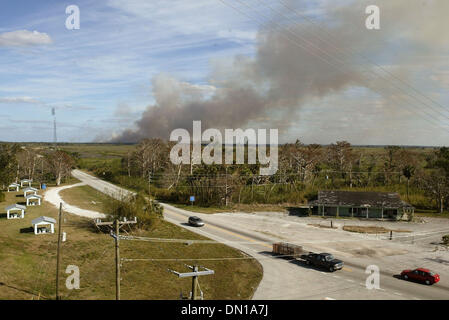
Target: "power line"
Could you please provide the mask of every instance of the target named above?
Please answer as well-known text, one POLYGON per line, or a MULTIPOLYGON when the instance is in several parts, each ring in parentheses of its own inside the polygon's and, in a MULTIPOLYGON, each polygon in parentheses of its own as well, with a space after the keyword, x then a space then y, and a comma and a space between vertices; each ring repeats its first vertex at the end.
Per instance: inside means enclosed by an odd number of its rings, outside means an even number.
MULTIPOLYGON (((438 102, 423 93, 408 83, 391 72, 387 69, 373 61, 364 55, 359 53, 359 54, 355 53, 370 63, 383 71, 389 75, 414 91, 438 106, 446 112, 449 112, 446 108, 438 102)), ((299 11, 286 5, 283 0, 278 1, 286 8, 310 23, 316 26, 321 30, 328 35, 330 40, 332 40, 333 35, 326 30, 326 29, 322 27, 317 23, 303 14, 299 11)), ((345 50, 335 46, 330 42, 329 43, 335 48, 340 51, 344 51, 345 50)), ((347 20, 355 27, 360 27, 353 24, 351 20, 347 20)), ((323 41, 325 40, 320 39, 323 41)), ((261 1, 263 0, 258 0, 261 1)))
MULTIPOLYGON (((311 51, 306 47, 282 33, 280 33, 281 36, 300 47, 314 56, 345 73, 349 73, 343 70, 327 59, 311 51)), ((440 125, 439 119, 436 118, 431 114, 427 112, 414 104, 409 105, 412 107, 423 115, 427 115, 428 118, 424 117, 425 120, 432 124, 440 127, 449 133, 449 129, 444 126, 440 125)), ((244 15, 253 20, 258 21, 249 15, 247 13, 232 5, 231 5, 223 0, 218 0, 227 6, 230 7, 244 15)), ((370 87, 366 80, 361 79, 367 87, 381 95, 384 95, 376 89, 370 87)), ((300 38, 302 41, 310 43, 310 42, 297 35, 293 33, 288 29, 283 28, 288 32, 293 34, 296 37, 300 38)), ((320 48, 317 47, 311 44, 316 48, 324 53, 329 56, 329 54, 325 52, 320 48)), ((245 4, 238 0, 238 2, 251 9, 252 8, 245 4)), ((394 96, 389 99, 398 100, 394 96)), ((278 22, 274 22, 275 24, 279 26, 278 22)), ((330 57, 334 59, 336 58, 330 57)))
MULTIPOLYGON (((348 64, 341 60, 334 57, 330 54, 313 43, 304 38, 297 34, 296 34, 289 29, 291 28, 285 28, 283 29, 290 33, 294 36, 307 43, 322 52, 327 56, 337 61, 339 61, 344 65, 348 64)), ((300 44, 300 46, 311 54, 317 57, 318 57, 332 66, 346 73, 348 73, 327 60, 306 49, 302 46, 300 44)), ((437 125, 440 126, 439 122, 439 119, 436 118, 431 114, 425 111, 423 111, 418 107, 415 109, 423 112, 432 118, 435 119, 437 125)), ((238 2, 251 10, 253 9, 253 8, 240 0, 235 0, 238 2)), ((281 30, 283 28, 280 24, 274 21, 274 19, 269 19, 277 25, 281 26, 281 30)), ((445 127, 441 126, 443 128, 449 132, 449 130, 445 127)), ((378 93, 382 95, 383 94, 375 90, 378 93)), ((292 40, 288 38, 291 42, 293 42, 292 40)), ((260 15, 263 16, 265 19, 265 15, 260 15)), ((416 98, 411 97, 415 100, 416 98)), ((367 70, 371 72, 373 71, 369 70, 367 70)), ((369 88, 369 84, 367 87, 369 88)))

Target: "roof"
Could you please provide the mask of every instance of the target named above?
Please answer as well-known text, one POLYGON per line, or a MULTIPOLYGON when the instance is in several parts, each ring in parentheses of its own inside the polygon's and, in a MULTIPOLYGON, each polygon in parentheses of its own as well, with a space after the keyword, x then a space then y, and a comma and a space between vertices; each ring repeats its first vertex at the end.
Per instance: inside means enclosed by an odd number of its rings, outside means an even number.
POLYGON ((9 186, 9 187, 18 186, 20 187, 20 184, 15 183, 11 183, 9 186))
POLYGON ((26 210, 26 207, 22 205, 16 204, 12 204, 14 205, 11 205, 7 207, 6 206, 6 211, 14 209, 26 210))
POLYGON ((28 187, 23 189, 24 192, 29 191, 37 191, 37 189, 33 187, 28 187))
POLYGON ((21 182, 31 182, 34 180, 30 179, 22 179, 21 182))
POLYGON ((42 198, 42 196, 35 194, 30 194, 32 195, 28 195, 27 194, 26 199, 33 198, 42 198))
POLYGON ((312 201, 309 204, 316 205, 342 206, 365 207, 392 208, 411 207, 411 205, 401 200, 398 193, 380 192, 370 192, 348 191, 318 191, 318 200, 312 201))
POLYGON ((43 222, 48 223, 56 224, 56 220, 50 217, 44 216, 42 216, 37 218, 33 220, 32 221, 32 225, 35 225, 43 222))

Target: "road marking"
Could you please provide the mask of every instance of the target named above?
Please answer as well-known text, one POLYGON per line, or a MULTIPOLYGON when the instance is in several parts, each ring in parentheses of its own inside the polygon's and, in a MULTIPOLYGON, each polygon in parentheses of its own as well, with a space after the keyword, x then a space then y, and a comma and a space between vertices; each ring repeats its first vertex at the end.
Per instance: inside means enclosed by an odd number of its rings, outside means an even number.
MULTIPOLYGON (((236 233, 219 227, 213 226, 215 225, 208 224, 207 227, 210 227, 229 234, 242 239, 258 244, 264 246, 268 248, 272 248, 272 246, 266 244, 261 242, 242 235, 236 233)), ((181 214, 171 211, 170 210, 170 214, 172 214, 185 218, 185 216, 181 214)))
POLYGON ((341 278, 341 277, 337 275, 333 275, 334 278, 341 278))
POLYGON ((352 283, 356 281, 349 279, 345 279, 349 282, 353 282, 352 283))
POLYGON ((351 271, 353 270, 347 267, 343 267, 342 270, 349 272, 353 272, 351 271))
POLYGON ((394 292, 394 294, 401 296, 402 296, 402 294, 397 292, 394 292))

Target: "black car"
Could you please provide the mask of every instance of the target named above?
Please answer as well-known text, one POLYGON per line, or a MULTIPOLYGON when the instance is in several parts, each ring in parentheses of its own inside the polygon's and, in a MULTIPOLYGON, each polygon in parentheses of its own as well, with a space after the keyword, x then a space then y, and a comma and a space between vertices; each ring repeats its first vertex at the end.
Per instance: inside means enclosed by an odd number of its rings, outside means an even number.
POLYGON ((201 218, 200 218, 196 216, 192 216, 190 217, 189 217, 188 221, 189 225, 195 226, 198 227, 204 226, 204 223, 201 218))
POLYGON ((343 268, 344 263, 340 260, 334 258, 332 254, 328 253, 323 253, 317 254, 312 252, 306 255, 301 255, 301 259, 305 260, 306 264, 321 267, 326 269, 332 272, 343 268))

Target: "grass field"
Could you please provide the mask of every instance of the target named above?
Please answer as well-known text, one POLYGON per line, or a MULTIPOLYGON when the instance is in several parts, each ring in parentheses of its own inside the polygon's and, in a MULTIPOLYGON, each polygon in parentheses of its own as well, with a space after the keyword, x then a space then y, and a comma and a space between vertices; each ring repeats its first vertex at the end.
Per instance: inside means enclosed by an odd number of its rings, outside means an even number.
MULTIPOLYGON (((178 299, 181 291, 187 296, 190 291, 191 279, 180 279, 167 271, 168 268, 183 272, 188 270, 183 263, 198 264, 216 270, 214 275, 201 277, 200 285, 206 299, 250 299, 262 278, 262 269, 259 263, 253 259, 239 260, 202 261, 197 259, 206 258, 247 257, 242 252, 220 244, 193 244, 155 243, 135 241, 121 241, 121 258, 179 259, 193 259, 186 261, 161 261, 123 262, 121 287, 122 299, 178 299)), ((3 230, 0 234, 0 299, 37 299, 54 298, 57 238, 57 234, 34 235, 31 229, 31 220, 42 215, 57 218, 57 209, 45 201, 42 206, 28 207, 25 219, 7 220, 5 216, 0 216, 0 226, 3 230)), ((67 241, 63 243, 61 261, 60 288, 63 299, 115 299, 114 241, 110 236, 97 231, 90 220, 69 214, 64 214, 63 231, 67 232, 67 241), (66 277, 65 270, 68 265, 77 265, 80 270, 80 290, 68 290, 64 285, 66 277)), ((135 231, 137 235, 166 238, 205 239, 187 230, 161 220, 154 225, 151 231, 135 231)), ((65 198, 83 202, 84 198, 98 202, 102 202, 88 186, 74 189, 73 194, 65 192, 65 198)), ((7 205, 23 201, 21 193, 7 193, 6 201, 0 204, 2 211, 7 205)))
POLYGON ((108 197, 99 191, 88 186, 82 186, 63 190, 59 193, 63 200, 68 203, 72 205, 76 206, 82 209, 91 210, 101 212, 103 212, 103 206, 108 197))
POLYGON ((359 233, 375 234, 384 233, 390 232, 390 231, 402 233, 408 233, 412 231, 406 230, 402 230, 383 228, 385 227, 371 226, 351 226, 347 225, 349 226, 344 226, 343 229, 345 231, 359 233))

